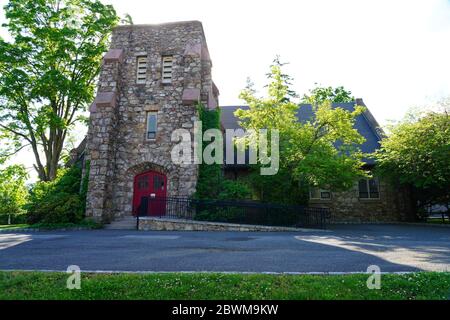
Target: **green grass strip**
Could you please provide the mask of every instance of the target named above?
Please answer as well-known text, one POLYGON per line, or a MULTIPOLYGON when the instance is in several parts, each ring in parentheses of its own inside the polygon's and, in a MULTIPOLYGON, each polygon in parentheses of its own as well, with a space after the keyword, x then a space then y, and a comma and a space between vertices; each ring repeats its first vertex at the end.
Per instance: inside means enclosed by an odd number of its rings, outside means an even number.
POLYGON ((381 275, 381 290, 369 290, 366 285, 368 275, 362 274, 340 275, 262 275, 222 274, 204 274, 200 273, 188 274, 171 273, 161 274, 81 274, 81 290, 68 290, 65 285, 69 274, 61 273, 29 272, 0 272, 0 299, 65 300, 80 299, 104 299, 108 300, 123 299, 167 300, 178 299, 184 300, 197 299, 201 300, 216 299, 234 300, 245 299, 291 299, 295 300, 316 299, 337 300, 346 299, 359 300, 364 299, 411 300, 422 299, 445 300, 450 298, 450 273, 435 273, 391 274, 381 275))

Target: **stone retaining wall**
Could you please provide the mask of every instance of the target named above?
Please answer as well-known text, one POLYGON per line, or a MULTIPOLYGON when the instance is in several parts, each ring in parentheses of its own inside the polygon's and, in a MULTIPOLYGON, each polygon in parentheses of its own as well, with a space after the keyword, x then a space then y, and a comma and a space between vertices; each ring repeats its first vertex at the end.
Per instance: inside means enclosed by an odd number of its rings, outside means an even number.
POLYGON ((278 232, 319 231, 315 229, 306 229, 296 228, 250 225, 231 224, 226 223, 183 220, 179 220, 155 218, 140 218, 139 230, 146 231, 221 231, 244 232, 278 232))

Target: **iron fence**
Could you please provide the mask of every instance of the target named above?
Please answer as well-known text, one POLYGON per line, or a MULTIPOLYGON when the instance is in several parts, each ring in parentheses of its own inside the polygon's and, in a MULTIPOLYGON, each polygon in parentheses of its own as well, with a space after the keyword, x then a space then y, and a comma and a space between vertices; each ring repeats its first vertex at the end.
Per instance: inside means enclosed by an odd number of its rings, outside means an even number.
POLYGON ((147 216, 174 219, 181 219, 201 221, 233 223, 270 226, 296 227, 309 228, 325 228, 330 218, 330 210, 327 208, 319 208, 295 205, 286 205, 266 203, 254 201, 209 200, 204 200, 185 198, 169 197, 171 198, 149 198, 145 203, 147 207, 141 207, 138 211, 138 225, 139 223, 139 217, 147 216))

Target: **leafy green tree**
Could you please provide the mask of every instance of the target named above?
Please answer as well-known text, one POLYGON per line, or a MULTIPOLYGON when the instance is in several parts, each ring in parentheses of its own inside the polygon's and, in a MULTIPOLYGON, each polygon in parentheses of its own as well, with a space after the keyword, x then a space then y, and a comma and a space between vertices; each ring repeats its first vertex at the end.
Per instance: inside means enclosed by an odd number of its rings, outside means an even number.
POLYGON ((0 216, 13 215, 23 212, 23 207, 27 200, 28 191, 25 184, 28 175, 25 168, 20 165, 12 165, 0 170, 0 216))
POLYGON ((304 95, 301 102, 304 103, 309 103, 315 105, 320 105, 326 101, 330 101, 333 103, 342 103, 351 102, 355 100, 352 95, 351 91, 346 90, 343 86, 341 86, 334 88, 330 86, 328 87, 322 87, 317 84, 315 88, 309 91, 309 93, 304 95))
POLYGON ((441 112, 431 112, 418 117, 409 116, 406 120, 390 128, 390 135, 382 141, 382 148, 375 153, 378 165, 378 171, 383 175, 405 186, 411 186, 415 201, 419 208, 432 204, 447 204, 447 210, 450 203, 450 117, 448 109, 441 112))
MULTIPOLYGON (((246 146, 254 145, 259 138, 258 133, 260 129, 279 129, 280 171, 274 176, 259 176, 260 165, 255 166, 250 180, 252 184, 258 191, 262 200, 292 202, 305 202, 307 198, 305 194, 310 186, 316 186, 338 190, 344 190, 353 186, 356 178, 366 175, 361 169, 363 164, 361 160, 363 156, 359 149, 359 145, 364 142, 364 138, 360 135, 354 127, 355 118, 365 109, 356 105, 354 111, 350 112, 340 108, 333 108, 329 99, 315 106, 315 117, 311 119, 297 119, 299 104, 294 101, 296 94, 290 87, 289 83, 290 77, 282 73, 282 65, 279 60, 275 60, 268 77, 269 81, 267 98, 255 97, 254 90, 247 88, 243 90, 240 96, 249 106, 248 110, 238 109, 235 114, 240 120, 240 125, 247 130, 253 130, 254 134, 238 139, 237 143, 246 146), (276 189, 283 190, 277 193, 276 189)), ((258 157, 258 163, 262 163, 262 159, 258 157)))
POLYGON ((32 149, 35 159, 35 168, 41 181, 51 181, 57 177, 58 166, 66 137, 75 124, 83 119, 80 115, 93 100, 95 88, 95 82, 101 63, 101 59, 109 44, 110 33, 119 20, 113 7, 109 5, 103 5, 99 0, 11 0, 4 8, 7 21, 5 25, 12 39, 11 43, 0 38, 0 137, 3 141, 0 156, 10 156, 27 147, 32 149))

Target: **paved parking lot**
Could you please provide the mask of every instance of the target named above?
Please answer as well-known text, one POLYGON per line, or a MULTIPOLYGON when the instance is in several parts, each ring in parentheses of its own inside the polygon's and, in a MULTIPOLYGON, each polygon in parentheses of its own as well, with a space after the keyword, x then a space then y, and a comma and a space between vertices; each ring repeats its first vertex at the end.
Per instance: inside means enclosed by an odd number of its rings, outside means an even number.
POLYGON ((250 272, 365 272, 370 265, 378 265, 382 272, 398 272, 422 270, 433 271, 450 271, 450 228, 385 225, 354 225, 337 227, 327 232, 316 231, 292 233, 246 233, 224 232, 144 232, 103 230, 70 232, 0 233, 0 270, 65 270, 70 265, 78 265, 84 271, 197 271, 250 272))

